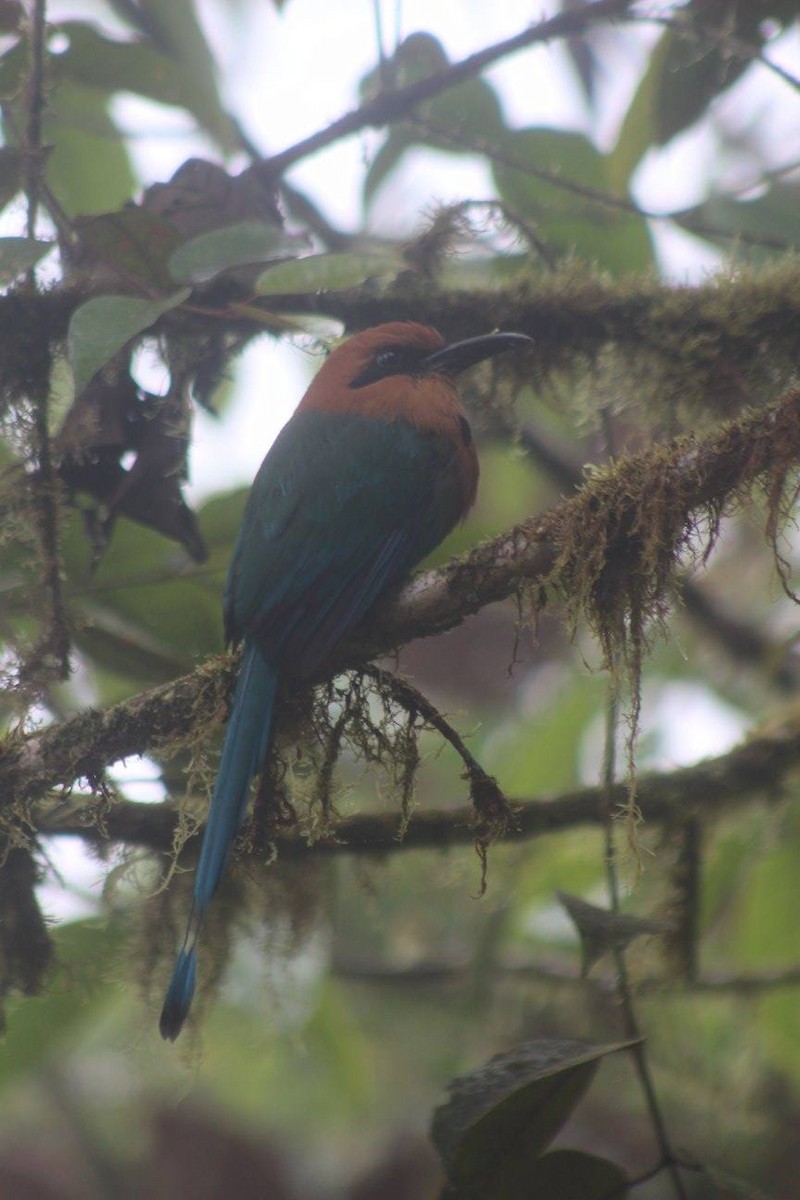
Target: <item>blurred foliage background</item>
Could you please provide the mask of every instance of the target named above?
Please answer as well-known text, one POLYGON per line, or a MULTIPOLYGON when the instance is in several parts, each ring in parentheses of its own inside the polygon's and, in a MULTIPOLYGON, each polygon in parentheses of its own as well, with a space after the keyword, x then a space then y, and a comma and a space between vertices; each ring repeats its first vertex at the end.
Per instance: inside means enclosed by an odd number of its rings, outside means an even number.
MULTIPOLYGON (((513 29, 496 31, 482 3, 454 2, 425 29, 402 4, 348 4, 346 38, 326 55, 320 0, 115 0, 1 6, 0 273, 6 286, 4 349, 2 620, 6 726, 34 730, 169 682, 222 650, 220 595, 246 493, 230 430, 247 406, 256 463, 313 369, 317 336, 412 315, 464 336, 501 323, 537 338, 540 358, 526 379, 484 371, 466 386, 483 465, 479 504, 431 566, 562 500, 611 457, 762 407, 796 382, 800 93, 798 6, 788 0, 599 5, 590 19, 573 0, 549 7, 569 20, 548 41, 499 50, 492 65, 411 103, 403 90, 450 70, 453 61, 525 29, 540 9, 505 14, 513 29), (645 319, 634 355, 612 306, 677 299, 670 344, 657 345, 645 319), (14 351, 37 335, 58 352, 43 388, 19 401, 14 351), (318 144, 295 133, 302 92, 327 92, 368 115, 333 133, 334 101, 322 102, 318 144), (26 510, 16 498, 45 467, 65 490, 52 509, 58 533, 41 534, 48 505, 26 510), (259 36, 266 66, 246 105, 236 75, 259 36), (736 349, 765 308, 779 316, 758 326, 757 348, 742 360, 736 349), (719 286, 719 327, 705 359, 709 302, 719 286), (525 115, 544 87, 553 107, 539 120, 525 115), (597 298, 601 334, 587 334, 590 299, 597 298), (268 341, 284 358, 254 359, 268 341), (194 155, 221 168, 181 166, 194 155), (254 111, 269 116, 265 145, 254 111), (193 489, 181 491, 189 454, 193 489)), ((169 850, 102 838, 107 806, 200 804, 203 794, 186 745, 117 766, 104 781, 65 779, 46 820, 26 812, 54 957, 47 977, 20 973, 15 882, 3 890, 5 1037, 0 1058, 0 1193, 16 1197, 420 1197, 438 1195, 442 1174, 427 1129, 449 1081, 516 1043, 545 1036, 614 1044, 624 1036, 608 953, 582 978, 579 936, 556 892, 607 905, 604 831, 590 822, 492 848, 485 896, 473 847, 311 853, 240 871, 226 890, 233 940, 188 1040, 170 1049, 155 1034, 161 988, 191 882, 182 872, 162 891, 169 850)), ((796 918, 800 825, 791 771, 740 804, 713 803, 710 816, 640 827, 638 855, 622 850, 623 913, 683 925, 682 964, 667 939, 643 927, 627 953, 636 1009, 674 1148, 704 1169, 683 1172, 689 1196, 795 1196, 800 1112, 800 930, 796 918)), ((797 741, 796 607, 779 587, 759 501, 730 508, 715 553, 682 583, 644 666, 637 770, 668 773, 726 751, 751 732, 775 728, 797 741)), ((489 606, 447 635, 404 645, 396 664, 467 739, 470 750, 513 801, 543 802, 600 780, 609 683, 590 632, 567 629, 553 597, 532 630, 511 601, 489 606)), ((660 1155, 630 1060, 613 1055, 556 1139, 621 1164, 643 1200, 676 1194, 664 1171, 645 1179, 660 1155)), ((460 810, 468 801, 456 753, 425 732, 415 801, 420 810, 460 810)), ((397 803, 389 777, 343 755, 336 814, 390 813, 397 803)), ((220 726, 191 741, 212 760, 220 726)), ((788 525, 780 553, 795 564, 795 525, 788 525)), ((14 810, 2 828, 15 846, 21 814, 14 810)))

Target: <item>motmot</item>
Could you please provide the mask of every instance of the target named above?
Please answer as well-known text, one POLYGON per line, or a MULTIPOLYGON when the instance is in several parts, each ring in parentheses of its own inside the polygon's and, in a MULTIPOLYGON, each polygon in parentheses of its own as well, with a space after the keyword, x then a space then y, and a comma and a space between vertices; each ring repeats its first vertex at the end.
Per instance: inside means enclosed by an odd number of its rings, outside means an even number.
POLYGON ((412 322, 390 322, 354 335, 331 352, 262 462, 247 501, 224 592, 224 631, 228 646, 242 646, 241 661, 195 876, 192 909, 161 1013, 160 1030, 164 1039, 175 1040, 188 1014, 196 985, 198 944, 204 921, 246 809, 251 782, 264 768, 270 752, 276 696, 281 679, 314 680, 339 641, 355 627, 377 600, 432 551, 467 513, 476 497, 479 468, 470 426, 456 389, 455 378, 465 369, 505 351, 532 342, 525 334, 499 332, 447 344, 435 329, 412 322))

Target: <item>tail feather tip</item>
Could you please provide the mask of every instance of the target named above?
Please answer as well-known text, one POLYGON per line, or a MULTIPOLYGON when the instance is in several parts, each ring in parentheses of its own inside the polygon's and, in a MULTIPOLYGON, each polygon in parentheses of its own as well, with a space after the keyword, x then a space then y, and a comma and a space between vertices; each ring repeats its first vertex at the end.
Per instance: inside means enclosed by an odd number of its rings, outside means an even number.
POLYGON ((194 949, 180 951, 176 962, 164 1002, 160 1018, 159 1027, 161 1035, 165 1040, 174 1041, 180 1033, 190 1009, 196 985, 196 953, 194 949))

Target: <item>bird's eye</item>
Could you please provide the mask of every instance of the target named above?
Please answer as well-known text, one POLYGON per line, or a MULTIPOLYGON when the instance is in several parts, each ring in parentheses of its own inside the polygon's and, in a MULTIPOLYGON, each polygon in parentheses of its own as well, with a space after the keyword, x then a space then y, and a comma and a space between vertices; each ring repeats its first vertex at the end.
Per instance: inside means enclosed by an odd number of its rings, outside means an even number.
POLYGON ((350 388, 359 388, 379 381, 388 377, 406 374, 413 375, 417 366, 423 357, 424 351, 413 346, 405 345, 395 346, 385 345, 374 351, 368 362, 356 377, 350 381, 350 388))

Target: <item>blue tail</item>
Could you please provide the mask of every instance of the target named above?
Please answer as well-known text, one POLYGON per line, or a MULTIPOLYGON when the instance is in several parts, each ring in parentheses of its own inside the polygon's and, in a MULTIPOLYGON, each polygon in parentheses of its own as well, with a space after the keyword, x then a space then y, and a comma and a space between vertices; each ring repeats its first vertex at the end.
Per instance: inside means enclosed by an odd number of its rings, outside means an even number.
POLYGON ((274 700, 277 687, 277 673, 275 667, 267 662, 255 645, 246 642, 240 673, 237 683, 195 878, 193 904, 183 945, 173 971, 160 1018, 160 1032, 164 1038, 173 1041, 177 1037, 188 1014, 196 985, 196 948, 204 918, 225 866, 230 850, 246 809, 250 782, 264 765, 270 744, 274 700))

